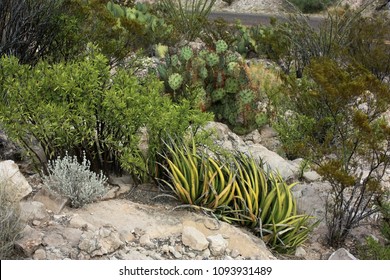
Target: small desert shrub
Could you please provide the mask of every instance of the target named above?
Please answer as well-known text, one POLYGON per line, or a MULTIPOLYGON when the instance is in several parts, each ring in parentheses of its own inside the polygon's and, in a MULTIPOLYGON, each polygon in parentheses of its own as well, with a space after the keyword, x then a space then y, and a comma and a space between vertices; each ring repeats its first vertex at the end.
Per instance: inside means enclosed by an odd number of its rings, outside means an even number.
POLYGON ((22 224, 20 218, 20 213, 18 207, 16 203, 9 200, 9 195, 6 191, 4 187, 4 182, 0 182, 0 259, 7 259, 11 257, 13 250, 14 246, 14 242, 19 235, 22 229, 22 224))
POLYGON ((104 185, 107 179, 103 174, 97 174, 91 171, 90 170, 90 163, 84 155, 81 164, 80 164, 75 156, 71 157, 66 154, 62 159, 59 156, 56 160, 50 161, 48 167, 50 175, 44 177, 44 185, 58 193, 70 198, 71 206, 76 208, 81 207, 86 204, 92 202, 103 195, 106 191, 104 185))
POLYGON ((328 6, 334 2, 336 2, 333 0, 291 0, 289 1, 293 4, 304 13, 314 13, 319 12, 325 10, 328 6))

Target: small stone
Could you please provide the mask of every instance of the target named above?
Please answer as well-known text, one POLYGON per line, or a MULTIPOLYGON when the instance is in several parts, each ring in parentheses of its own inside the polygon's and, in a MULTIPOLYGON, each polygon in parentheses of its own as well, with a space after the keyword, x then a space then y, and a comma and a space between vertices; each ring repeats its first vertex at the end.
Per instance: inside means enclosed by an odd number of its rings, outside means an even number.
POLYGON ((356 260, 358 259, 349 252, 349 251, 344 248, 341 248, 339 249, 330 255, 329 260, 356 260))
POLYGON ((169 252, 169 246, 166 244, 165 244, 161 247, 161 251, 164 253, 168 254, 169 252))
POLYGON ((186 225, 183 229, 182 236, 182 240, 183 244, 189 247, 194 250, 201 251, 205 250, 208 247, 209 243, 204 235, 200 231, 193 227, 187 226, 186 225))
POLYGON ((218 220, 214 219, 206 219, 204 222, 204 226, 209 229, 212 230, 218 230, 220 227, 220 222, 218 220))
POLYGON ((236 249, 234 249, 232 250, 230 255, 232 256, 230 257, 237 258, 240 254, 240 252, 236 249))
POLYGON ((216 234, 218 235, 215 235, 207 237, 207 239, 210 243, 209 248, 213 256, 219 256, 224 255, 228 245, 228 241, 224 239, 222 235, 220 234, 216 234))
POLYGON ((169 251, 176 259, 180 259, 182 258, 182 254, 177 251, 176 250, 173 246, 169 246, 169 251))
POLYGON ((191 259, 193 259, 197 256, 192 252, 189 252, 188 254, 187 252, 187 256, 191 259))
POLYGON ((33 259, 36 260, 45 260, 46 258, 46 251, 43 249, 38 249, 34 252, 33 259))
POLYGON ((150 239, 150 238, 149 234, 145 234, 141 236, 139 240, 140 245, 148 248, 154 248, 155 246, 155 245, 150 239))
POLYGON ((127 230, 124 230, 120 232, 120 237, 123 242, 130 243, 136 241, 136 238, 133 233, 127 230))
POLYGON ((307 255, 306 251, 300 246, 296 248, 295 255, 296 257, 303 258, 307 255))
POLYGON ((202 255, 202 256, 204 259, 208 259, 211 255, 211 253, 209 249, 206 249, 206 251, 205 249, 202 255))
POLYGON ((321 180, 321 177, 317 172, 313 171, 307 171, 309 172, 304 172, 303 177, 306 181, 311 182, 313 182, 321 180))
POLYGON ((38 220, 34 220, 32 223, 33 226, 38 226, 42 223, 38 220))

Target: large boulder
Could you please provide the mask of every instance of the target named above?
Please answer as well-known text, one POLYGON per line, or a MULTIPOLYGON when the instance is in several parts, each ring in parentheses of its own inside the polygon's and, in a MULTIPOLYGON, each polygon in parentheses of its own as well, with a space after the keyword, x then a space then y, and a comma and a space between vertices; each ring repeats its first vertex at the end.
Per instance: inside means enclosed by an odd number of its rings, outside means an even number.
POLYGON ((0 188, 4 188, 6 193, 9 200, 13 202, 18 202, 28 195, 32 192, 32 188, 23 175, 20 171, 18 166, 13 160, 8 160, 0 162, 0 188))
POLYGON ((252 139, 246 142, 239 136, 234 133, 224 124, 216 122, 209 122, 204 129, 213 133, 214 140, 216 144, 225 149, 232 152, 237 151, 244 153, 256 159, 260 159, 264 162, 266 170, 271 170, 275 172, 279 172, 284 179, 292 179, 297 177, 298 172, 298 168, 295 164, 283 158, 279 155, 260 144, 255 144, 259 142, 261 137, 255 132, 244 137, 244 139, 252 139))

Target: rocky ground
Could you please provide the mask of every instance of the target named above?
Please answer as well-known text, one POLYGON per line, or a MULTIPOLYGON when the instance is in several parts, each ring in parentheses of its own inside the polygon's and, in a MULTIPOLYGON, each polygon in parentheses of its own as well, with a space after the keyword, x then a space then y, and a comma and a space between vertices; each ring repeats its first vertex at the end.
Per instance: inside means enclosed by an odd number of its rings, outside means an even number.
MULTIPOLYGON (((16 259, 109 259, 113 260, 124 259, 160 260, 167 259, 223 259, 227 260, 260 259, 350 259, 355 258, 344 249, 333 254, 336 250, 323 245, 326 228, 323 221, 310 236, 309 240, 292 255, 280 255, 270 251, 262 240, 244 228, 233 226, 217 220, 209 215, 183 207, 175 200, 169 197, 154 185, 148 184, 135 187, 127 177, 111 178, 110 190, 102 200, 79 209, 68 208, 66 199, 55 194, 42 187, 38 174, 19 172, 19 167, 11 160, 0 161, 0 178, 10 178, 11 186, 18 190, 14 200, 20 201, 22 219, 26 224, 21 237, 16 243, 19 254, 16 259)), ((274 169, 278 169, 286 180, 296 180, 299 169, 299 161, 287 161, 271 150, 276 150, 279 144, 276 133, 270 128, 265 128, 261 131, 255 131, 243 137, 239 137, 228 129, 226 125, 211 122, 206 129, 216 130, 217 143, 227 149, 237 150, 261 157, 274 169)), ((304 172, 302 181, 295 187, 294 192, 300 211, 310 214, 320 219, 324 217, 324 203, 329 186, 313 171, 304 172)), ((356 231, 348 245, 353 249, 355 240, 363 240, 367 236, 376 232, 370 227, 356 231)), ((1 148, 13 146, 5 141, 3 136, 1 148)), ((7 156, 12 157, 11 151, 7 156)))

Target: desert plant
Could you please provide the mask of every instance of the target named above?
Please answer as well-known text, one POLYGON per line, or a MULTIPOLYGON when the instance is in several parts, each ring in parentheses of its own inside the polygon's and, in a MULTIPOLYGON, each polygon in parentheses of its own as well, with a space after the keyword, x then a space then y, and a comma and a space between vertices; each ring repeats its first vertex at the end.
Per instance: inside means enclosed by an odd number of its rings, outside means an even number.
POLYGON ((11 258, 14 250, 14 243, 19 236, 22 230, 22 223, 20 219, 20 214, 18 204, 12 198, 12 194, 8 192, 12 189, 4 187, 6 183, 1 178, 0 185, 0 260, 11 258))
POLYGON ((294 7, 288 19, 288 24, 283 24, 279 25, 280 34, 283 38, 288 39, 288 43, 291 48, 291 52, 295 65, 295 69, 298 77, 302 77, 304 68, 308 65, 313 58, 323 57, 340 58, 344 54, 345 50, 353 46, 350 35, 356 27, 356 23, 363 17, 363 14, 374 0, 370 0, 356 10, 341 8, 339 3, 337 8, 326 12, 326 18, 317 26, 313 26, 310 22, 309 18, 294 7))
POLYGON ((214 50, 209 50, 203 49, 197 52, 192 50, 187 46, 182 47, 177 54, 167 55, 164 62, 157 67, 159 77, 164 81, 166 90, 172 94, 172 99, 176 102, 183 99, 190 100, 193 106, 204 110, 213 112, 217 120, 225 122, 231 126, 237 133, 240 128, 242 133, 252 129, 257 126, 256 120, 259 120, 264 114, 258 108, 257 103, 264 98, 259 90, 260 84, 259 79, 255 79, 253 74, 240 55, 227 49, 228 45, 223 40, 219 40, 213 44, 214 50), (203 90, 202 98, 198 95, 193 95, 194 92, 199 92, 196 88, 203 90))
POLYGON ((171 140, 167 145, 167 152, 163 156, 166 163, 165 169, 167 173, 169 180, 162 180, 163 184, 171 189, 180 201, 193 207, 202 209, 210 212, 214 212, 226 207, 230 203, 233 198, 235 190, 235 184, 234 175, 224 163, 207 155, 198 150, 194 141, 189 145, 182 141, 175 141, 171 140))
POLYGON ((168 22, 173 25, 177 32, 183 36, 183 39, 190 40, 190 41, 196 39, 200 34, 204 28, 205 24, 207 24, 208 16, 216 0, 163 0, 159 2, 159 6, 161 10, 167 19, 168 22))
POLYGON ((132 69, 117 68, 114 75, 110 74, 108 60, 94 47, 90 45, 89 49, 82 59, 73 62, 52 64, 42 61, 33 68, 19 64, 17 58, 1 58, 0 63, 0 70, 2 74, 0 79, 1 107, 0 120, 8 135, 21 144, 45 168, 47 161, 64 156, 67 150, 70 156, 76 155, 80 159, 84 151, 94 171, 102 170, 107 174, 111 172, 121 173, 124 169, 139 174, 154 170, 154 161, 158 151, 162 148, 162 141, 167 133, 182 135, 190 125, 195 129, 198 125, 210 119, 210 115, 193 108, 185 100, 174 105, 168 97, 163 95, 161 82, 151 76, 139 78, 132 73, 132 69), (148 138, 148 150, 142 155, 138 146, 142 128, 146 131, 148 138))
POLYGON ((172 141, 168 146, 167 152, 164 156, 165 168, 168 179, 160 179, 164 186, 168 186, 180 201, 194 208, 204 210, 225 221, 246 226, 252 229, 264 239, 273 249, 286 252, 292 250, 304 242, 315 224, 309 225, 310 216, 297 214, 295 203, 291 190, 295 184, 288 185, 279 175, 266 172, 261 162, 257 162, 252 158, 240 153, 227 157, 223 156, 208 149, 197 147, 194 140, 190 146, 183 142, 172 141))
MULTIPOLYGON (((326 208, 326 218, 329 230, 328 241, 330 245, 341 245, 348 236, 352 228, 357 227, 363 220, 379 210, 377 202, 383 200, 383 192, 381 184, 384 172, 390 163, 390 129, 388 124, 381 115, 388 109, 390 98, 389 88, 365 69, 355 65, 340 65, 331 59, 322 59, 317 61, 313 61, 308 68, 308 72, 311 82, 307 83, 300 81, 290 87, 289 100, 293 110, 289 115, 288 120, 299 130, 289 135, 282 136, 282 140, 291 136, 298 136, 299 142, 293 149, 297 155, 309 159, 323 178, 329 182, 332 188, 326 208)), ((279 130, 281 135, 287 131, 279 130)), ((293 140, 289 144, 294 145, 293 140)))
POLYGON ((70 156, 66 153, 63 158, 58 157, 57 159, 50 161, 48 165, 49 175, 43 177, 43 184, 54 191, 69 198, 72 207, 77 208, 81 207, 102 197, 106 192, 105 184, 107 179, 102 173, 98 174, 95 173, 90 170, 90 163, 86 158, 85 154, 84 154, 80 164, 76 156, 70 156))
POLYGON ((47 0, 1 0, 0 5, 0 57, 4 55, 13 55, 18 57, 22 63, 27 63, 34 64, 41 58, 46 56, 51 52, 54 47, 59 27, 58 17, 60 13, 60 9, 62 0, 51 1, 47 0))
POLYGON ((295 184, 288 185, 279 174, 265 171, 264 164, 260 161, 256 162, 252 157, 239 153, 235 155, 235 168, 237 171, 237 176, 236 193, 232 207, 236 220, 254 229, 271 248, 281 252, 289 252, 301 244, 307 239, 308 235, 317 223, 310 224, 308 220, 312 218, 306 215, 297 213, 296 204, 295 200, 291 191, 295 184))

